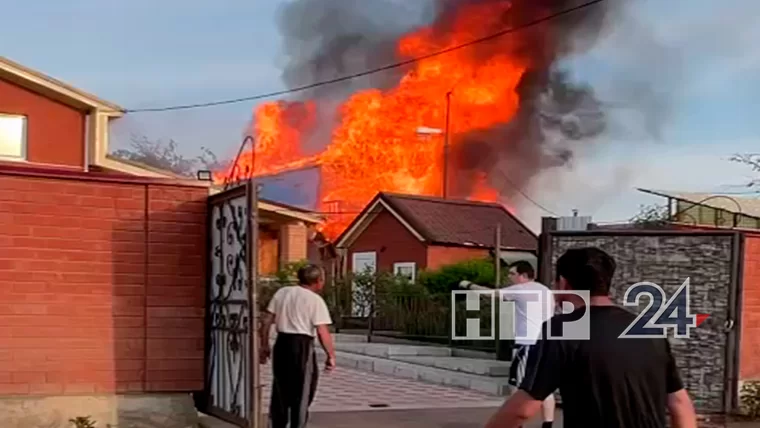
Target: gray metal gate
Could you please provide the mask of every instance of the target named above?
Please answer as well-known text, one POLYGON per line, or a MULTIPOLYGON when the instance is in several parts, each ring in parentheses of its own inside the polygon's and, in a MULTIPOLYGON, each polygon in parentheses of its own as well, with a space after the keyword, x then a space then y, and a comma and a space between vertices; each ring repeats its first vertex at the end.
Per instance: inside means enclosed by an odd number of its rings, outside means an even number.
POLYGON ((209 246, 210 256, 208 268, 206 334, 206 389, 201 404, 204 412, 241 427, 252 427, 258 398, 255 387, 258 371, 256 353, 255 335, 251 327, 256 325, 255 294, 253 289, 255 282, 255 233, 249 234, 249 230, 256 230, 254 217, 249 214, 256 203, 255 197, 251 197, 252 184, 248 183, 213 196, 209 198, 209 246))
MULTIPOLYGON (((690 339, 671 339, 671 345, 687 389, 693 397, 698 411, 705 413, 719 413, 730 412, 737 407, 738 352, 739 296, 740 290, 742 238, 740 234, 728 231, 668 230, 626 230, 550 231, 541 238, 540 273, 542 281, 551 284, 554 279, 554 268, 557 258, 569 248, 591 246, 601 248, 615 258, 618 267, 613 282, 612 297, 622 305, 625 288, 638 282, 649 281, 660 285, 670 297, 686 279, 690 278, 691 313, 709 313, 711 315, 700 327, 692 330, 690 339)), ((643 310, 648 302, 644 298, 638 310, 643 310)))

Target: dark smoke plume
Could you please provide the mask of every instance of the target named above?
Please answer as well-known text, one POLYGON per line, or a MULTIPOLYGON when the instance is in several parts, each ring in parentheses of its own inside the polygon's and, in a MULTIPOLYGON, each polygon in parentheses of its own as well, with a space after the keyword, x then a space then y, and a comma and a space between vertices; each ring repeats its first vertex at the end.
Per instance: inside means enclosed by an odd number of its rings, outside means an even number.
MULTIPOLYGON (((578 146, 589 144, 610 129, 608 112, 591 87, 574 81, 561 63, 566 58, 586 51, 597 43, 619 17, 618 0, 609 0, 506 36, 508 44, 500 38, 472 47, 473 55, 484 60, 507 49, 511 55, 524 59, 530 66, 519 85, 520 109, 510 122, 485 130, 457 136, 456 152, 452 154, 451 195, 462 196, 468 193, 478 171, 488 171, 489 182, 506 196, 525 186, 543 169, 569 164, 578 146)), ((386 65, 405 58, 398 58, 395 49, 399 37, 422 26, 430 26, 443 37, 450 33, 454 19, 463 7, 481 4, 505 5, 503 0, 429 0, 421 10, 416 0, 297 0, 289 3, 281 11, 279 24, 284 40, 285 65, 282 79, 292 87, 386 65)), ((317 139, 324 144, 328 142, 335 109, 346 97, 358 90, 369 87, 386 89, 394 86, 406 70, 380 73, 343 84, 329 85, 301 95, 305 98, 316 99, 325 106, 317 139)), ((511 9, 497 8, 506 12, 489 27, 480 28, 474 38, 481 37, 530 22, 580 5, 588 0, 513 0, 511 9)), ((640 97, 647 97, 647 87, 639 87, 635 94, 640 97)))
MULTIPOLYGON (((396 56, 396 42, 401 35, 413 28, 415 23, 404 21, 402 2, 391 0, 296 0, 289 3, 280 10, 278 23, 284 41, 283 52, 286 62, 283 73, 283 81, 290 87, 304 85, 390 64, 398 60, 396 56)), ((315 98, 339 101, 356 91, 367 88, 388 88, 394 85, 403 74, 403 70, 396 70, 319 88, 303 94, 303 98, 315 98)))

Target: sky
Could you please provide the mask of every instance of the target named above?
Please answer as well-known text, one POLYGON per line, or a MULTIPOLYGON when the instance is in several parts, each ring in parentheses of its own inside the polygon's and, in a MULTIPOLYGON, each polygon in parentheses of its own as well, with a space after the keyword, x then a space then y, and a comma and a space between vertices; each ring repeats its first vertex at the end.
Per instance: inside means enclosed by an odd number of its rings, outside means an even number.
MULTIPOLYGON (((760 121, 754 120, 760 91, 760 27, 754 24, 760 15, 760 3, 755 0, 636 0, 626 11, 626 16, 592 50, 565 61, 575 78, 589 83, 603 99, 613 103, 632 94, 620 92, 633 79, 655 89, 667 105, 648 106, 649 116, 643 118, 620 110, 616 128, 579 154, 569 167, 542 173, 514 204, 528 225, 537 225, 547 209, 555 214, 569 215, 572 208, 601 222, 628 220, 640 205, 660 202, 657 198, 635 192, 636 187, 691 191, 736 191, 754 175, 750 169, 726 160, 735 153, 760 152, 760 121), (642 124, 657 123, 654 132, 642 124)), ((283 59, 276 12, 287 0, 230 0, 220 3, 192 0, 108 2, 89 0, 70 0, 66 2, 10 2, 2 7, 6 19, 0 27, 0 54, 130 109, 135 109, 234 98, 282 89, 281 66, 283 59)), ((133 134, 155 139, 175 139, 184 153, 193 154, 205 145, 221 156, 234 155, 256 103, 250 102, 205 109, 160 113, 133 113, 120 120, 113 129, 113 138, 123 143, 133 134)), ((406 14, 410 4, 402 2, 406 14)))

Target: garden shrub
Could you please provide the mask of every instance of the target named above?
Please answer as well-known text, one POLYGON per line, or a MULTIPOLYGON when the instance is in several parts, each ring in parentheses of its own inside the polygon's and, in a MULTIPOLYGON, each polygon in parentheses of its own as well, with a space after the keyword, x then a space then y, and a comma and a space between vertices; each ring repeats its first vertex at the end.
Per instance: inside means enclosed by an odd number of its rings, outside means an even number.
POLYGON ((495 271, 493 261, 488 259, 475 259, 444 266, 436 270, 420 272, 418 279, 419 284, 426 288, 432 294, 446 293, 447 295, 451 291, 457 289, 460 282, 464 280, 470 281, 479 285, 488 286, 492 287, 495 283, 495 271))

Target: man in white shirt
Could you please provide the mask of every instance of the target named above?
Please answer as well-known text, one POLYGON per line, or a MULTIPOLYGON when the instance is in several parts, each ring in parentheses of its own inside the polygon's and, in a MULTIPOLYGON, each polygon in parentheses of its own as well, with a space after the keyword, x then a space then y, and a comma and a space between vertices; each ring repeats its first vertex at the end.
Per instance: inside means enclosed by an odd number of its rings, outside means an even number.
POLYGON ((261 361, 263 365, 272 354, 273 382, 269 416, 272 428, 305 428, 308 417, 308 408, 314 399, 318 378, 318 371, 313 339, 317 336, 327 356, 326 369, 331 371, 335 366, 335 351, 332 337, 328 327, 332 323, 328 308, 323 298, 318 294, 324 287, 324 277, 321 268, 315 265, 308 265, 298 270, 299 285, 280 288, 272 298, 263 317, 261 336, 261 361), (273 322, 277 332, 273 353, 269 346, 269 333, 273 322))
MULTIPOLYGON (((554 313, 554 296, 549 288, 535 280, 535 271, 530 263, 526 261, 519 261, 511 264, 508 273, 512 285, 502 290, 508 292, 503 294, 504 298, 515 302, 515 329, 516 333, 514 355, 510 368, 510 384, 516 387, 520 386, 525 376, 529 351, 531 346, 535 344, 541 334, 542 326, 554 313), (539 309, 536 293, 509 293, 513 291, 533 291, 543 294, 542 305, 539 309), (533 308, 528 311, 528 302, 533 302, 533 308)), ((543 421, 542 428, 550 428, 553 423, 556 402, 552 393, 545 400, 542 405, 543 421)))

